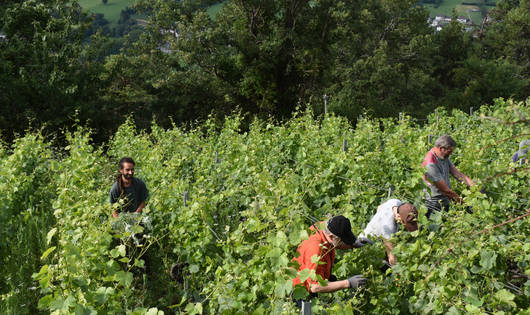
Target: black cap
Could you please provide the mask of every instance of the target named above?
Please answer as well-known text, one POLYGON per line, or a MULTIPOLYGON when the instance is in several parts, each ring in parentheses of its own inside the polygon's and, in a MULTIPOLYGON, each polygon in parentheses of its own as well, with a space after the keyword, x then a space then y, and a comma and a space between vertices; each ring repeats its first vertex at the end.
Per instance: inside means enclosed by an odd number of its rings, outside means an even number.
POLYGON ((353 245, 356 239, 352 232, 351 227, 350 220, 340 214, 339 216, 332 217, 332 218, 328 220, 327 227, 329 231, 340 238, 342 242, 348 245, 353 245))

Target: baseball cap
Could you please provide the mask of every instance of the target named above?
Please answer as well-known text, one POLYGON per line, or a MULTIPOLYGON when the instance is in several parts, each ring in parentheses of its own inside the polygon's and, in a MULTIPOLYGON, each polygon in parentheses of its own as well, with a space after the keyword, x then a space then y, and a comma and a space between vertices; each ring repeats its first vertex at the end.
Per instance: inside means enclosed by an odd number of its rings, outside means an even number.
POLYGON ((342 242, 348 245, 353 245, 355 241, 355 237, 352 232, 350 220, 340 214, 339 216, 332 217, 332 218, 328 220, 327 225, 328 230, 332 233, 340 238, 342 242))
POLYGON ((408 231, 414 231, 418 229, 417 219, 418 215, 418 212, 416 208, 412 204, 408 203, 403 203, 398 207, 397 211, 401 218, 405 227, 408 231))

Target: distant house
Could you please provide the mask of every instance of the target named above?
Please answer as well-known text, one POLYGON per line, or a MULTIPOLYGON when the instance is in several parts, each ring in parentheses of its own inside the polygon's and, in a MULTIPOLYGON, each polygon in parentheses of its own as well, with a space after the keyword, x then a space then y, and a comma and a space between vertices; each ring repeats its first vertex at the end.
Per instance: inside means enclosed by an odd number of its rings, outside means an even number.
MULTIPOLYGON (((440 31, 450 23, 452 19, 451 17, 440 14, 439 14, 434 17, 435 18, 430 18, 428 22, 429 22, 430 26, 434 28, 436 31, 440 31)), ((466 25, 465 30, 467 32, 472 30, 472 21, 469 19, 465 17, 460 16, 456 18, 456 21, 464 25, 466 25)))
POLYGON ((1 32, 0 33, 0 41, 7 41, 7 39, 6 35, 1 32))
POLYGON ((179 38, 179 35, 177 31, 172 29, 163 29, 159 32, 164 35, 169 34, 175 37, 175 38, 179 38))
POLYGON ((458 18, 457 16, 457 21, 463 24, 471 24, 471 20, 465 17, 459 16, 458 18))
MULTIPOLYGON (((170 29, 163 29, 159 32, 163 35, 167 35, 170 37, 174 37, 178 39, 180 36, 180 34, 176 31, 178 30, 170 29)), ((170 42, 167 39, 159 48, 160 51, 164 53, 168 54, 172 53, 171 46, 170 42)))

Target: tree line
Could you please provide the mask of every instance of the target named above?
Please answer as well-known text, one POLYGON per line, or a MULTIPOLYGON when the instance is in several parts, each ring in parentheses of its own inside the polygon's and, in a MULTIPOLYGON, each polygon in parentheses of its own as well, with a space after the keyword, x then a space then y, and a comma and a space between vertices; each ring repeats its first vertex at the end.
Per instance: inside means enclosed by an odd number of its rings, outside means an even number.
POLYGON ((280 121, 289 117, 298 106, 310 106, 317 114, 323 111, 323 94, 329 95, 328 109, 353 121, 361 114, 383 117, 406 112, 419 119, 438 107, 468 109, 492 102, 493 98, 502 97, 522 100, 530 96, 530 45, 528 41, 530 1, 501 0, 479 27, 469 33, 456 21, 438 33, 428 25, 428 12, 412 0, 375 1, 336 0, 229 0, 215 17, 206 13, 207 6, 219 1, 207 0, 137 0, 133 9, 150 17, 143 30, 125 38, 119 52, 102 29, 93 33, 95 18, 88 15, 75 0, 7 0, 0 3, 0 105, 1 137, 8 142, 29 128, 43 128, 45 134, 61 137, 60 131, 79 121, 95 130, 94 141, 105 142, 128 116, 132 115, 140 128, 149 128, 153 119, 162 126, 195 122, 208 116, 221 117, 238 110, 251 116, 270 117, 280 121))

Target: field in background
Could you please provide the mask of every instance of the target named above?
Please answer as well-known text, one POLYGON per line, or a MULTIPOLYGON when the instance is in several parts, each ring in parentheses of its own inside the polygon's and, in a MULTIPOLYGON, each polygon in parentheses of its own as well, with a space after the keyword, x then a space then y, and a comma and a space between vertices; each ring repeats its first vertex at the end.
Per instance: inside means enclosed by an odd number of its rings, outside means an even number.
POLYGON ((102 0, 79 0, 79 4, 85 9, 93 13, 100 13, 104 14, 105 19, 109 21, 111 28, 116 26, 119 19, 121 11, 127 7, 132 7, 134 4, 134 0, 108 0, 107 4, 103 4, 102 0))
MULTIPOLYGON (((462 0, 444 0, 437 8, 432 4, 422 4, 430 12, 430 16, 434 17, 439 14, 442 14, 448 16, 452 16, 454 9, 456 12, 457 16, 462 16, 468 18, 472 20, 474 24, 480 25, 483 18, 482 14, 479 6, 467 5, 462 5, 462 0)), ((488 10, 495 7, 491 6, 487 6, 488 10)))
POLYGON ((207 12, 210 16, 210 17, 214 18, 224 5, 225 2, 220 3, 216 4, 215 4, 209 7, 207 11, 207 12))
MULTIPOLYGON (((107 4, 103 4, 102 0, 79 0, 80 5, 87 10, 94 13, 102 13, 109 22, 111 28, 116 26, 120 16, 120 12, 128 6, 132 7, 134 4, 134 0, 109 0, 107 4)), ((437 8, 430 4, 426 4, 422 5, 430 12, 431 17, 441 14, 448 16, 452 16, 453 10, 456 10, 458 16, 463 16, 472 19, 475 24, 480 25, 483 17, 478 6, 462 5, 462 0, 444 0, 437 8)), ((209 7, 207 11, 212 18, 218 13, 224 4, 225 3, 218 3, 209 7)))
MULTIPOLYGON (((104 14, 105 19, 109 21, 111 28, 116 26, 118 21, 120 17, 120 12, 128 6, 132 8, 134 4, 134 0, 108 0, 107 4, 103 4, 102 0, 79 0, 79 4, 85 9, 93 13, 100 13, 104 14)), ((213 18, 220 10, 225 3, 218 3, 211 6, 207 9, 207 13, 213 18)))

